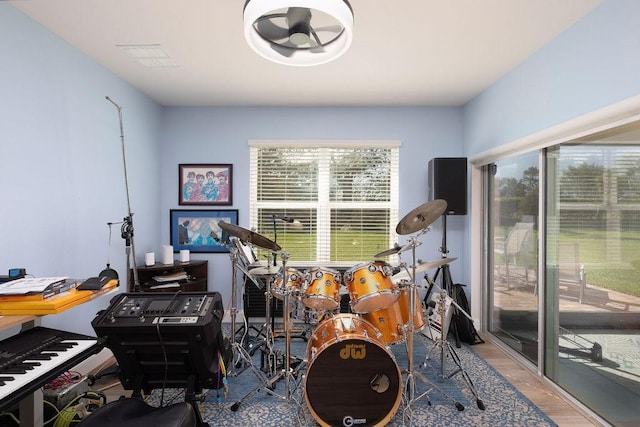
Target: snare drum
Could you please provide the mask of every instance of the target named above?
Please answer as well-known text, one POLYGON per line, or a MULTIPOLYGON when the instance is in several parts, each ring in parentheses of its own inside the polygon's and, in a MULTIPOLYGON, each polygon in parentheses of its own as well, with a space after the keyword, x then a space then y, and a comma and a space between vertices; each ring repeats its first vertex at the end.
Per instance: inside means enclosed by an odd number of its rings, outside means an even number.
POLYGON ((309 341, 307 351, 309 364, 304 382, 306 403, 312 415, 321 426, 346 425, 345 420, 359 420, 363 426, 385 426, 396 412, 401 402, 402 394, 402 377, 393 355, 381 340, 376 328, 365 320, 354 314, 339 314, 321 322, 316 328, 309 341))
POLYGON ((291 297, 289 303, 291 305, 296 305, 296 300, 302 287, 303 280, 302 275, 298 270, 291 268, 287 268, 284 277, 286 277, 286 283, 283 279, 283 274, 282 270, 276 275, 271 290, 272 295, 277 298, 283 300, 287 292, 291 297))
POLYGON ((305 307, 317 310, 334 310, 340 306, 340 295, 341 277, 338 271, 326 268, 315 268, 305 272, 305 285, 304 293, 302 297, 302 302, 305 307))
POLYGON ((399 296, 397 291, 391 279, 393 270, 391 266, 385 262, 381 261, 375 261, 373 262, 359 264, 345 272, 344 279, 350 295, 351 310, 356 313, 365 313, 389 306, 398 300, 399 296))

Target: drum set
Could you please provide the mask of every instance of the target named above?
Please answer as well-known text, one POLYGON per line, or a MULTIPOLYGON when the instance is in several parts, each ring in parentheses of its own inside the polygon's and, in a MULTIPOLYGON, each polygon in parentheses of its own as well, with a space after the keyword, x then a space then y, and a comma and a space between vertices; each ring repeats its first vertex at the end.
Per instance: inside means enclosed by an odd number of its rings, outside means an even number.
MULTIPOLYGON (((411 416, 412 405, 433 390, 438 390, 460 410, 465 408, 446 394, 413 367, 414 335, 423 330, 429 321, 422 303, 415 280, 417 273, 442 266, 457 258, 446 258, 428 263, 415 263, 415 249, 420 243, 417 237, 429 231, 429 226, 446 211, 445 200, 437 199, 419 206, 404 217, 397 226, 396 233, 403 235, 415 234, 405 246, 397 245, 373 256, 379 258, 411 250, 412 265, 401 264, 399 269, 386 262, 377 260, 356 265, 341 273, 333 268, 317 267, 302 271, 287 265, 289 256, 278 244, 257 233, 232 224, 218 222, 220 228, 242 243, 257 246, 272 252, 274 265, 245 270, 238 260, 238 248, 230 249, 233 268, 232 280, 231 327, 234 334, 236 330, 236 275, 239 268, 250 277, 262 276, 266 279, 264 339, 261 345, 268 361, 266 369, 258 369, 252 362, 251 355, 244 344, 234 339, 232 345, 236 366, 243 364, 250 367, 259 380, 258 386, 230 408, 234 411, 247 399, 261 390, 290 401, 294 399, 294 390, 301 386, 306 404, 312 416, 321 426, 346 425, 368 425, 382 426, 388 423, 404 402, 404 416, 411 416), (311 328, 304 359, 299 359, 291 354, 292 313, 311 328), (271 325, 270 301, 272 297, 282 301, 285 348, 284 354, 279 354, 274 345, 275 334, 271 325), (407 347, 407 369, 399 367, 391 347, 402 343, 407 347), (429 390, 416 397, 416 379, 427 383, 429 390), (349 313, 340 313, 342 295, 349 293, 349 313), (285 380, 285 394, 275 393, 275 383, 285 380), (280 264, 276 263, 278 252, 282 260, 280 264)), ((430 282, 429 293, 434 283, 425 276, 430 282)))

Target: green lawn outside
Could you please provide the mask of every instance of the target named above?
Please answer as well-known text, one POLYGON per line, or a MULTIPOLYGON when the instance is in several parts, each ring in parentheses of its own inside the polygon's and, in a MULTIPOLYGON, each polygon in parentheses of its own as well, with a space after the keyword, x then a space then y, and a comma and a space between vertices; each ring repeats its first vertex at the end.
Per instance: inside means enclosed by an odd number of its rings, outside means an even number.
MULTIPOLYGON (((588 284, 640 297, 640 232, 627 231, 617 236, 609 236, 609 246, 620 244, 615 250, 619 257, 615 256, 611 248, 607 249, 607 237, 604 232, 595 230, 573 229, 562 228, 560 237, 562 241, 579 243, 580 260, 585 266, 588 284)), ((332 259, 340 261, 370 261, 375 259, 374 255, 389 248, 387 236, 380 233, 372 233, 368 235, 346 231, 340 231, 335 238, 339 243, 346 243, 343 247, 348 248, 340 252, 332 248, 332 259)), ((289 255, 291 261, 305 261, 310 258, 315 259, 315 236, 304 233, 289 233, 284 236, 279 236, 278 242, 289 255)), ((530 240, 529 258, 520 259, 518 263, 532 265, 535 261, 535 244, 538 238, 535 232, 530 240)), ((496 258, 496 263, 502 262, 496 258)))
MULTIPOLYGON (((580 263, 584 264, 588 284, 615 291, 635 296, 640 296, 640 231, 626 231, 617 235, 607 235, 604 231, 579 229, 571 229, 563 227, 560 232, 560 240, 564 242, 578 242, 580 263)), ((526 249, 526 255, 518 259, 518 265, 528 265, 532 267, 535 263, 537 236, 537 232, 534 231, 526 249)), ((502 263, 501 259, 496 259, 495 263, 502 263)))

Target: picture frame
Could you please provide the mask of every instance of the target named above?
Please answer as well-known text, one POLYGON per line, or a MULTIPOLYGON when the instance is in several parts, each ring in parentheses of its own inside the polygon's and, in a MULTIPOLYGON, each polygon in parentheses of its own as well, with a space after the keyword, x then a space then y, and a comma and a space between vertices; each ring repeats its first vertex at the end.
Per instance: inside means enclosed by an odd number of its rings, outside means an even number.
POLYGON ((179 186, 179 205, 201 205, 205 206, 218 205, 232 205, 232 180, 233 164, 178 164, 179 186))
POLYGON ((174 253, 186 249, 194 253, 229 253, 230 235, 219 227, 218 222, 221 221, 236 225, 238 224, 238 209, 220 210, 194 210, 170 209, 170 242, 173 247, 174 253))

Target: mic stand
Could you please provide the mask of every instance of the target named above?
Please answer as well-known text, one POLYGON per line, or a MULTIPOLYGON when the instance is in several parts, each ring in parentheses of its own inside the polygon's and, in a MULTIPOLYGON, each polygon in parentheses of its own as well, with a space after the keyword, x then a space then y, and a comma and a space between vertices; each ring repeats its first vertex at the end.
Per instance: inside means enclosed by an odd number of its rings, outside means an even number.
POLYGON ((127 289, 136 292, 141 292, 141 287, 139 281, 136 260, 134 237, 134 231, 129 191, 126 161, 124 135, 123 128, 122 107, 106 96, 105 98, 116 107, 118 111, 122 152, 124 173, 128 212, 128 216, 123 219, 123 224, 121 228, 121 234, 125 241, 125 250, 127 258, 127 289), (132 288, 129 280, 130 263, 132 263, 133 279, 134 283, 132 288))

